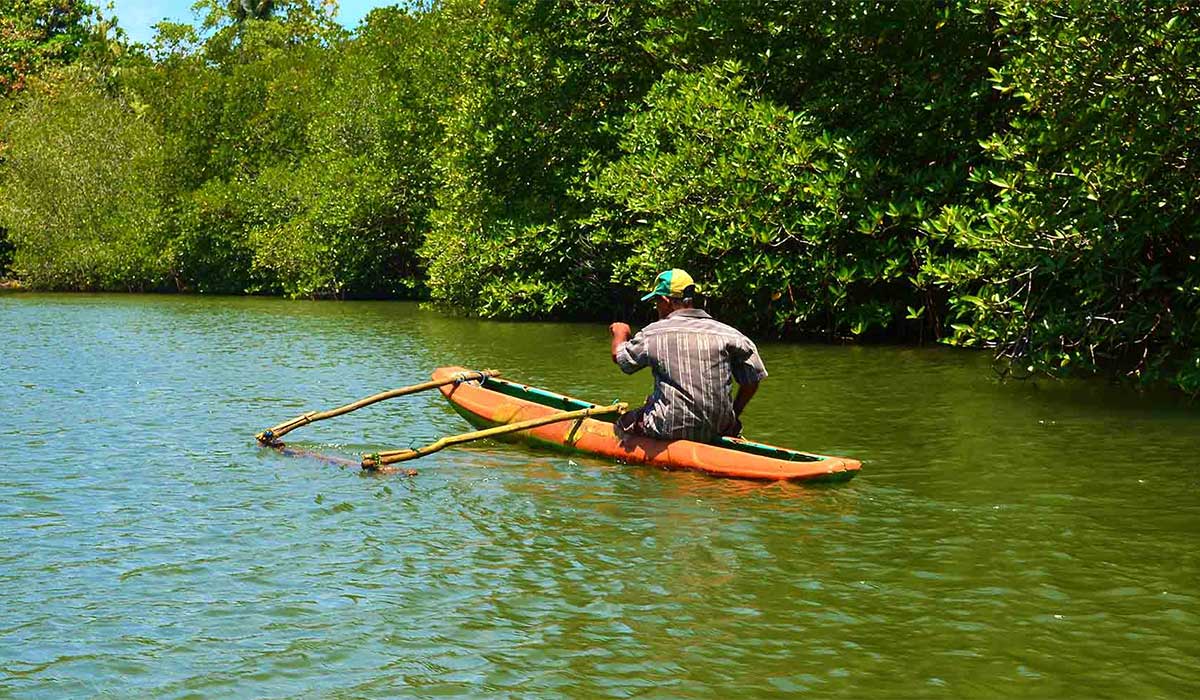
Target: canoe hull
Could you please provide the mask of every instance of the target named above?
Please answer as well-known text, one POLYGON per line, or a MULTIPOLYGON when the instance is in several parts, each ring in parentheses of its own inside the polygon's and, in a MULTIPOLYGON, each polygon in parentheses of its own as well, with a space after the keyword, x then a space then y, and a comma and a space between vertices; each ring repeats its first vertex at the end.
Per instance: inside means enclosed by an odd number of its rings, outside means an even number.
MULTIPOLYGON (((696 471, 715 476, 745 479, 832 482, 849 480, 861 469, 861 462, 848 458, 805 454, 755 443, 728 441, 729 447, 685 440, 666 441, 640 436, 619 435, 613 423, 600 419, 589 418, 550 424, 512 434, 505 439, 568 452, 588 454, 630 464, 643 464, 674 470, 696 471)), ((444 385, 440 390, 455 410, 473 425, 483 428, 522 421, 592 404, 531 387, 498 380, 477 380, 444 385)), ((442 367, 433 372, 434 380, 448 379, 458 373, 469 371, 461 367, 442 367)))

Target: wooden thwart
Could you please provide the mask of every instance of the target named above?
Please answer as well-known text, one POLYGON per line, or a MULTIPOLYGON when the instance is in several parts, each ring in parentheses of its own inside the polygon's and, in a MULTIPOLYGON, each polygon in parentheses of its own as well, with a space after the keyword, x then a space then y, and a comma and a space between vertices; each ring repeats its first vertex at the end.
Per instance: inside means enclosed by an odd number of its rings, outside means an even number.
POLYGON ((328 411, 306 413, 260 433, 255 436, 260 443, 270 446, 277 446, 279 438, 298 427, 317 421, 342 415, 366 406, 388 399, 436 388, 444 385, 499 375, 499 370, 485 370, 459 373, 448 379, 433 381, 386 391, 328 411))
POLYGON ((617 403, 609 406, 598 406, 550 415, 463 434, 442 438, 431 444, 413 449, 396 450, 364 455, 361 465, 364 469, 383 471, 392 471, 387 465, 418 458, 441 450, 449 446, 486 438, 517 432, 553 423, 572 420, 580 420, 593 416, 626 412, 627 403, 617 403))

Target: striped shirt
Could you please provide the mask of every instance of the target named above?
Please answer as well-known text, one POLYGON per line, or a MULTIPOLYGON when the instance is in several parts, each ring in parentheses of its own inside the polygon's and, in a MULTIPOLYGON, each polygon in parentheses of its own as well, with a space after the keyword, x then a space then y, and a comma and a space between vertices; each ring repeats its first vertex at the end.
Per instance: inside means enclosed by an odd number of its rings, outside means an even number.
POLYGON ((723 435, 736 434, 739 425, 733 409, 732 380, 742 384, 755 384, 768 376, 754 343, 739 331, 712 318, 707 312, 697 309, 679 309, 663 319, 648 325, 632 338, 619 346, 614 359, 625 373, 631 374, 644 367, 651 367, 656 386, 641 412, 642 427, 646 434, 665 439, 686 439, 709 442, 723 435))

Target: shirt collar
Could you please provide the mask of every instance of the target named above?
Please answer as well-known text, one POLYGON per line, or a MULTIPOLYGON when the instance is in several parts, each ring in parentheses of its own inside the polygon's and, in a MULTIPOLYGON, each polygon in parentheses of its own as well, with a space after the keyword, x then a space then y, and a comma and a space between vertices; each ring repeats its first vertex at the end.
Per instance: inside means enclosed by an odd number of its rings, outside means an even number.
POLYGON ((672 312, 668 316, 668 318, 678 317, 685 318, 694 318, 707 319, 712 317, 705 311, 706 310, 693 308, 683 308, 672 312))

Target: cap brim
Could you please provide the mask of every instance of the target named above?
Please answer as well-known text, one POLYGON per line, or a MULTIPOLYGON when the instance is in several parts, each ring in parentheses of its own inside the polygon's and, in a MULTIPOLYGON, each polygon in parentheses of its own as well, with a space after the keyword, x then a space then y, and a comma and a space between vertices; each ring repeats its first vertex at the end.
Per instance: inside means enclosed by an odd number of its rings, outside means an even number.
POLYGON ((660 296, 655 292, 653 291, 648 294, 642 297, 641 300, 644 301, 649 300, 655 297, 656 296, 660 296))

